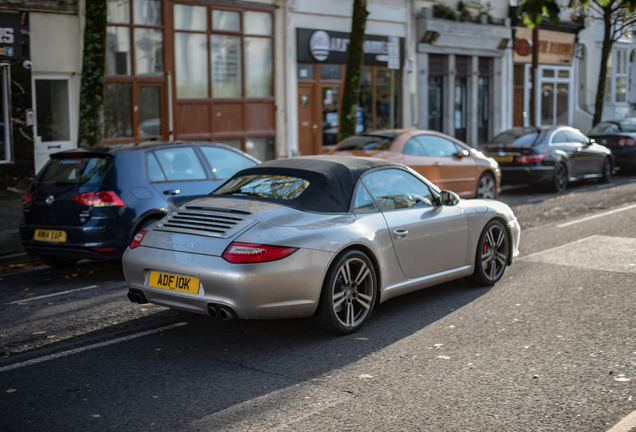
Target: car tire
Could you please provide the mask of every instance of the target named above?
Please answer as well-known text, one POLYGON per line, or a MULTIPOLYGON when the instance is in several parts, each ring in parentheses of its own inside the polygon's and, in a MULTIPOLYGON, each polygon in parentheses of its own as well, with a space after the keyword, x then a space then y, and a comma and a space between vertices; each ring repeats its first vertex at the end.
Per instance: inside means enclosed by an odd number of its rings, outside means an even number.
POLYGON ((468 278, 472 283, 483 286, 488 285, 492 285, 499 281, 503 275, 509 260, 509 256, 511 252, 510 239, 508 232, 501 221, 495 220, 491 220, 486 226, 481 233, 477 247, 475 258, 474 273, 468 278))
POLYGON ((46 265, 53 268, 66 268, 75 265, 80 259, 74 258, 65 258, 52 255, 39 255, 40 260, 46 265))
POLYGON ((476 198, 495 199, 497 198, 497 185, 495 177, 492 173, 488 172, 484 172, 479 179, 478 183, 477 188, 476 198))
POLYGON ((555 167, 554 171, 554 175, 549 185, 549 189, 554 192, 563 192, 567 189, 568 181, 568 171, 566 166, 562 163, 558 163, 555 167))
POLYGON ((599 178, 599 182, 602 183, 608 183, 611 181, 612 175, 612 165, 611 161, 609 157, 606 157, 603 162, 601 177, 599 178))
POLYGON ((377 279, 374 267, 368 256, 358 250, 349 250, 338 257, 328 270, 323 284, 318 307, 314 315, 307 320, 310 327, 319 328, 327 331, 344 334, 350 334, 359 330, 369 319, 374 309, 377 297, 377 279))

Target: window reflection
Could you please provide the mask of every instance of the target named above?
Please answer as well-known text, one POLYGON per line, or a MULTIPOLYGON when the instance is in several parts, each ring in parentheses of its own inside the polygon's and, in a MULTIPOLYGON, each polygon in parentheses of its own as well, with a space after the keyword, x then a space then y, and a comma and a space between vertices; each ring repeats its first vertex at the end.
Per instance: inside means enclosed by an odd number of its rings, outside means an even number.
POLYGON ((269 13, 249 11, 244 12, 245 30, 245 34, 256 35, 268 35, 268 36, 272 34, 272 15, 269 13))
POLYGON ((132 83, 105 83, 104 129, 105 139, 114 138, 133 137, 132 122, 132 83))
POLYGON ((135 28, 135 63, 136 75, 163 75, 163 30, 140 28, 135 28))
POLYGON ((241 37, 237 36, 211 35, 212 53, 212 69, 213 97, 217 98, 224 97, 242 97, 241 50, 241 37))
POLYGON ((131 75, 131 59, 130 30, 126 27, 107 27, 106 44, 106 75, 131 75))
POLYGON ((208 82, 207 41, 207 34, 185 33, 175 33, 175 56, 176 78, 177 98, 203 98, 209 96, 208 82))
POLYGON ((203 6, 192 6, 176 4, 174 7, 174 26, 175 30, 207 31, 206 8, 203 6))
POLYGON ((162 11, 161 0, 134 0, 133 7, 134 23, 143 25, 162 26, 162 11))
POLYGON ((240 20, 240 13, 238 12, 227 11, 217 10, 213 10, 213 30, 241 31, 240 20))
POLYGON ((271 97, 273 94, 272 82, 273 84, 272 39, 249 37, 245 37, 245 67, 246 77, 245 81, 246 89, 246 97, 271 97))
POLYGON ((130 24, 130 0, 108 0, 107 5, 107 23, 113 23, 130 24))

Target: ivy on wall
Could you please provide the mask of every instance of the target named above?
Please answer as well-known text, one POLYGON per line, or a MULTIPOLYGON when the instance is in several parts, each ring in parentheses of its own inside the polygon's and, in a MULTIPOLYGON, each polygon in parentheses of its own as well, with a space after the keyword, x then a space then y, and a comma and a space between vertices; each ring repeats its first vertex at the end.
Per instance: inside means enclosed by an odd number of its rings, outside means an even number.
POLYGON ((79 129, 78 146, 83 147, 93 146, 102 144, 103 140, 104 85, 106 40, 107 4, 107 0, 86 0, 85 26, 80 95, 79 129))

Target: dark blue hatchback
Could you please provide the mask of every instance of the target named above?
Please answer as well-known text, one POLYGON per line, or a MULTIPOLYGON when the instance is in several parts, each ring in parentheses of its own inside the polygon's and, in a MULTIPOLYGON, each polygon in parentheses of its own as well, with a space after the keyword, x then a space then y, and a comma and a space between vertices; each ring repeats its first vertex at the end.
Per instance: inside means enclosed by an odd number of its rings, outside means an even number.
POLYGON ((29 254, 38 256, 47 265, 57 267, 71 266, 81 258, 100 259, 121 256, 135 234, 141 229, 156 222, 173 209, 197 197, 207 195, 235 173, 260 162, 245 153, 225 145, 206 142, 186 142, 182 143, 145 143, 81 149, 56 153, 38 174, 23 199, 23 219, 20 226, 22 244, 29 254))

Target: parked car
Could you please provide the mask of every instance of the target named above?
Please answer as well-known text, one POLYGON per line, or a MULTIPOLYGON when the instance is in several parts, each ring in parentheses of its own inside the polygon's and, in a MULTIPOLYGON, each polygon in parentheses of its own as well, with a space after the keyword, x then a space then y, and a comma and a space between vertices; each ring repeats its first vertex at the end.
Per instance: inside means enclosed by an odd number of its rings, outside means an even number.
POLYGON ((497 198, 500 188, 501 174, 497 163, 471 147, 456 139, 438 132, 426 130, 386 130, 356 135, 343 140, 335 149, 333 154, 373 157, 395 161, 408 166, 441 188, 452 191, 464 198, 497 198))
POLYGON ((636 172, 636 118, 605 121, 597 124, 587 135, 598 143, 607 147, 612 150, 616 166, 623 170, 627 171, 636 172))
POLYGON ((138 233, 124 254, 122 261, 130 301, 141 304, 147 302, 218 318, 263 319, 308 318, 311 325, 335 332, 350 333, 359 329, 369 318, 376 305, 398 295, 463 277, 483 286, 497 283, 518 252, 520 227, 512 211, 506 204, 493 200, 462 200, 454 193, 441 190, 413 170, 396 162, 372 158, 337 156, 307 156, 271 161, 239 172, 211 194, 182 206, 151 227, 138 233))
POLYGON ((48 162, 38 174, 23 198, 23 218, 20 227, 22 245, 30 255, 38 255, 45 264, 54 267, 73 265, 81 258, 108 258, 121 256, 136 232, 159 220, 170 211, 195 198, 209 193, 241 169, 256 165, 259 161, 242 152, 221 144, 194 142, 180 143, 156 143, 132 144, 71 150, 53 154, 48 162))
POLYGON ((575 128, 564 126, 544 126, 539 128, 531 127, 518 127, 502 132, 480 147, 484 154, 493 158, 498 162, 502 172, 502 181, 509 184, 530 183, 544 183, 550 190, 561 192, 566 190, 568 182, 577 180, 595 178, 602 182, 609 182, 614 171, 614 160, 611 150, 591 140, 575 128))

